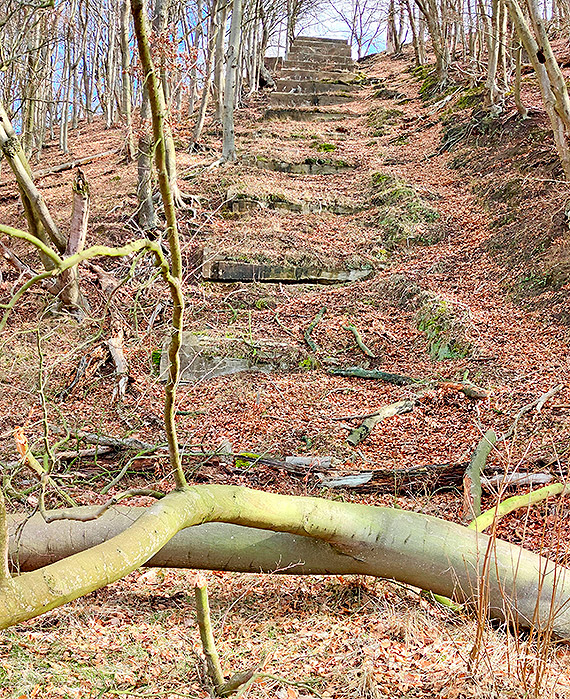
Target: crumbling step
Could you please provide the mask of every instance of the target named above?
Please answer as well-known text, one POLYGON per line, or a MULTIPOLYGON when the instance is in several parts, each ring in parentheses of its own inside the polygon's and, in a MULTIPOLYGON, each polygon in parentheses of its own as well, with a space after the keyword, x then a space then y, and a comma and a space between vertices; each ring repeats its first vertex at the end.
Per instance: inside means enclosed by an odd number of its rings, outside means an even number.
POLYGON ((313 158, 306 158, 304 162, 298 163, 292 163, 264 157, 251 156, 243 158, 245 163, 261 169, 292 174, 323 175, 327 175, 341 173, 353 170, 357 167, 342 161, 337 161, 330 159, 317 157, 313 158))
POLYGON ((276 82, 277 93, 284 93, 317 94, 330 93, 348 93, 357 91, 360 89, 358 85, 345 84, 341 82, 325 82, 309 80, 281 79, 277 79, 276 82))
POLYGON ((351 282, 365 279, 373 273, 373 269, 327 269, 308 267, 260 264, 234 261, 217 257, 212 253, 205 250, 202 268, 202 276, 205 281, 227 283, 253 283, 251 282, 294 284, 308 284, 327 285, 351 282))
POLYGON ((355 205, 344 202, 330 201, 331 202, 301 200, 296 202, 278 194, 259 194, 243 192, 233 188, 229 188, 226 197, 226 208, 235 213, 245 212, 260 209, 281 210, 304 214, 313 213, 320 213, 325 211, 341 215, 353 214, 362 211, 365 207, 361 205, 355 205))
POLYGON ((331 56, 352 59, 351 47, 346 44, 342 45, 320 44, 310 44, 308 45, 295 43, 292 47, 287 55, 287 59, 292 60, 300 58, 302 61, 304 57, 316 56, 318 57, 325 56, 329 57, 331 56))
POLYGON ((282 65, 282 69, 324 70, 322 71, 354 71, 355 65, 351 59, 342 57, 324 56, 311 58, 312 57, 297 58, 293 60, 286 59, 282 65))
MULTIPOLYGON (((298 368, 300 363, 308 357, 305 350, 291 342, 267 338, 262 339, 217 337, 189 332, 183 332, 179 355, 180 361, 180 383, 192 383, 252 370, 268 372, 273 371, 287 372, 298 368)), ((163 344, 160 361, 159 376, 160 381, 166 381, 169 373, 169 353, 170 337, 163 344)))
POLYGON ((270 98, 270 104, 275 107, 282 106, 300 107, 329 106, 343 104, 354 100, 354 97, 347 94, 322 93, 276 92, 272 92, 270 98))
POLYGON ((297 68, 288 68, 279 71, 279 78, 289 80, 302 81, 329 82, 345 84, 349 84, 358 78, 357 74, 349 72, 345 72, 316 70, 308 70, 297 68))
POLYGON ((288 120, 301 122, 324 121, 339 121, 348 118, 356 118, 360 115, 349 112, 328 110, 316 108, 312 109, 306 108, 278 107, 267 109, 263 118, 266 120, 281 120, 286 121, 288 120))

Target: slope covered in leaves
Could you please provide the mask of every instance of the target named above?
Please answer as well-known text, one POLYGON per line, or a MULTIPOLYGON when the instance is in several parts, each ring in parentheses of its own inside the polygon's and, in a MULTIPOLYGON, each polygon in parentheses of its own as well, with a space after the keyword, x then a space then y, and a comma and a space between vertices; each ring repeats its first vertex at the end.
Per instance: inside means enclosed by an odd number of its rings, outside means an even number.
MULTIPOLYGON (((197 197, 196 209, 179 214, 186 274, 187 330, 252 344, 278 339, 301 353, 284 372, 252 372, 202 381, 180 388, 178 426, 191 480, 232 482, 297 494, 307 493, 410 508, 461 521, 462 499, 460 492, 395 494, 326 489, 316 477, 299 477, 259 464, 251 467, 210 453, 220 449, 282 458, 288 455, 332 456, 343 471, 466 462, 485 429, 507 432, 521 408, 569 377, 566 280, 559 275, 555 288, 540 283, 533 306, 520 304, 522 293, 538 275, 534 257, 522 254, 536 236, 528 207, 561 223, 559 193, 524 175, 514 200, 493 194, 500 184, 512 181, 513 158, 490 151, 499 137, 516 138, 519 151, 553 153, 547 138, 529 139, 533 128, 545 128, 538 108, 532 125, 517 126, 509 113, 484 132, 468 128, 450 153, 443 145, 450 126, 478 119, 462 90, 427 102, 420 97, 421 81, 407 56, 397 61, 382 57, 364 66, 374 83, 362 89, 345 120, 306 123, 263 120, 267 97, 257 97, 238 114, 239 163, 209 170, 219 148, 219 131, 211 123, 201 154, 179 153, 180 186, 197 197), (374 274, 364 280, 340 286, 203 283, 199 274, 204 250, 241 262, 342 269, 369 268, 374 274), (355 449, 346 443, 348 416, 366 414, 386 404, 410 398, 418 401, 412 412, 383 422, 355 449), (421 388, 332 375, 327 369, 359 365, 435 382, 421 388), (294 175, 257 167, 267 161, 301 163, 314 158, 342 163, 351 168, 333 175, 294 175), (438 298, 436 320, 422 319, 413 290, 438 298), (262 207, 234 213, 226 200, 237 192, 264 203, 262 207), (474 402, 455 388, 466 378, 489 392, 489 399, 474 402), (355 326, 375 357, 364 356, 347 325, 355 326), (308 348, 304 334, 323 307, 326 311, 311 333, 317 350, 308 348), (307 213, 268 206, 268 202, 312 205, 307 213), (460 332, 466 351, 449 342, 460 332), (493 168, 481 175, 492 156, 493 168)), ((263 659, 268 673, 311 680, 324 697, 518 696, 532 685, 542 650, 531 641, 488 630, 480 668, 468 674, 465 661, 475 640, 476 621, 451 615, 388 583, 338 580, 285 581, 225 574, 211 577, 217 630, 228 673, 263 659)), ((12 314, 0 342, 0 447, 6 463, 16 458, 11 431, 20 423, 41 452, 42 414, 37 393, 40 345, 49 422, 94 432, 161 443, 162 388, 153 363, 169 329, 169 302, 150 261, 101 261, 102 265, 122 283, 109 304, 92 269, 81 272, 92 315, 81 325, 56 313, 41 290, 28 295, 12 314), (117 323, 122 327, 131 380, 124 402, 112 403, 113 375, 103 343, 117 323), (82 358, 88 367, 64 398, 82 358)), ((187 574, 168 572, 165 580, 140 574, 3 635, 2 691, 8 696, 82 697, 127 695, 204 696, 187 574), (53 653, 54 634, 62 646, 53 653)), ((541 409, 521 417, 514 438, 498 445, 488 466, 566 475, 570 426, 570 392, 567 385, 541 409)), ((136 235, 135 168, 116 155, 85 165, 93 206, 88 243, 122 244, 136 235)), ((569 563, 567 503, 563 501, 509 516, 498 526, 500 535, 569 563)), ((114 455, 57 465, 61 479, 80 502, 103 502, 102 487, 128 458, 114 455)), ((98 122, 83 126, 70 137, 74 158, 122 145, 121 129, 104 131, 98 122)), ((41 189, 57 220, 66 230, 72 172, 40 179, 41 189)), ((166 462, 159 454, 136 459, 128 476, 131 483, 163 488, 166 462)), ((24 226, 12 175, 3 167, 0 183, 0 213, 4 222, 24 226)), ((565 696, 568 674, 567 650, 550 650, 552 692, 565 696)), ((252 688, 253 696, 306 696, 307 688, 263 683, 252 688)), ((539 262, 563 261, 564 235, 554 228, 539 262)), ((18 283, 17 273, 3 262, 0 290, 5 303, 18 283)), ((38 170, 66 160, 54 147, 47 149, 38 170)), ((17 472, 10 483, 19 491, 33 485, 30 473, 17 472)), ((177 123, 177 141, 187 145, 192 124, 177 123)), ((12 507, 37 506, 37 491, 31 491, 12 507)), ((492 490, 485 492, 484 507, 491 507, 499 496, 492 490)), ((16 246, 20 255, 35 267, 34 255, 16 246)), ((550 175, 535 174, 536 180, 559 178, 555 168, 550 175)))

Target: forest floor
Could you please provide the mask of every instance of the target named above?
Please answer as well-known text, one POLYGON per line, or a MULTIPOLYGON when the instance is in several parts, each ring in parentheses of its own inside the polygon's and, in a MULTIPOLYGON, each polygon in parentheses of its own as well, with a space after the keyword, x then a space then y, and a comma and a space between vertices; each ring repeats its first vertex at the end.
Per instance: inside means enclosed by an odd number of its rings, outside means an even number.
MULTIPOLYGON (((282 458, 289 455, 332 456, 342 472, 467 462, 485 430, 508 431, 521 409, 570 377, 569 241, 564 213, 565 193, 540 109, 522 127, 511 112, 492 122, 477 115, 477 92, 458 87, 443 98, 421 99, 422 76, 412 73, 411 55, 398 60, 380 57, 363 66, 376 83, 363 87, 342 121, 263 121, 267 97, 256 97, 237 115, 239 163, 209 170, 220 148, 220 134, 213 125, 205 135, 205 149, 196 155, 186 151, 191 124, 178 126, 180 187, 198 198, 195 210, 179 213, 186 276, 187 330, 260 348, 269 339, 288 346, 288 368, 275 372, 255 371, 200 381, 179 388, 179 439, 191 451, 227 449, 282 458), (368 268, 374 273, 364 280, 342 285, 212 283, 199 281, 203 250, 240 262, 350 270, 368 268), (357 449, 346 444, 348 418, 406 398, 416 400, 413 412, 383 421, 357 449), (331 375, 330 366, 376 368, 433 382, 419 388, 331 375), (329 175, 289 174, 254 166, 258 163, 336 162, 345 169, 329 175), (236 212, 227 209, 227 195, 304 206, 306 213, 268 207, 236 212), (485 400, 472 400, 456 389, 466 379, 489 392, 485 400), (311 334, 317 349, 310 352, 303 334, 322 308, 327 310, 311 334), (375 357, 364 356, 347 325, 354 325, 375 357)), ((294 699, 314 691, 326 698, 570 696, 570 651, 487 625, 478 661, 473 668, 467 662, 477 634, 477 619, 429 604, 414 591, 392 583, 364 578, 302 578, 213 572, 207 575, 220 654, 227 674, 255 665, 303 686, 266 679, 251 686, 249 696, 294 699)), ((106 300, 92 271, 81 273, 92 315, 81 324, 52 310, 42 290, 27 294, 10 317, 0 342, 0 456, 7 461, 17 458, 11 432, 21 423, 31 443, 41 444, 42 416, 37 393, 40 345, 50 423, 160 444, 163 389, 154 362, 169 329, 169 299, 150 262, 129 260, 100 263, 124 283, 112 297, 113 322, 122 325, 131 381, 124 401, 114 404, 112 367, 102 359, 101 344, 112 332, 106 300), (64 400, 57 396, 73 380, 81 356, 89 360, 87 372, 64 400)), ((114 585, 0 635, 0 697, 207 697, 191 590, 194 573, 168 570, 133 573, 114 585)), ((278 491, 407 508, 462 522, 463 498, 459 488, 427 494, 325 488, 313 474, 297 476, 259 464, 246 468, 230 467, 222 457, 186 458, 191 482, 229 482, 278 491)), ((531 410, 518 421, 514 438, 498 443, 488 467, 566 475, 570 450, 570 388, 568 384, 539 410, 531 410)), ((136 167, 112 156, 83 167, 91 188, 92 210, 88 243, 120 244, 135 237, 136 167)), ((497 535, 569 563, 570 520, 567 502, 552 501, 502 519, 497 535)), ((123 465, 116 457, 74 462, 68 473, 69 491, 82 503, 102 502, 101 488, 123 465)), ((103 130, 98 122, 82 125, 69 136, 73 158, 123 146, 122 129, 103 130)), ((66 231, 73 171, 41 178, 38 183, 57 222, 66 231)), ((1 169, 0 212, 4 223, 25 226, 9 169, 1 169)), ((140 458, 126 481, 166 488, 164 458, 140 458)), ((0 294, 9 299, 18 280, 13 268, 2 266, 0 294)), ((69 159, 52 146, 45 150, 37 170, 69 159)), ((484 491, 485 510, 505 496, 504 489, 484 491)), ((27 474, 18 474, 12 485, 25 488, 27 474)), ((540 103, 528 81, 526 99, 540 103)), ((17 248, 22 258, 36 264, 25 248, 17 248)), ((33 491, 26 499, 30 508, 38 504, 33 491)))

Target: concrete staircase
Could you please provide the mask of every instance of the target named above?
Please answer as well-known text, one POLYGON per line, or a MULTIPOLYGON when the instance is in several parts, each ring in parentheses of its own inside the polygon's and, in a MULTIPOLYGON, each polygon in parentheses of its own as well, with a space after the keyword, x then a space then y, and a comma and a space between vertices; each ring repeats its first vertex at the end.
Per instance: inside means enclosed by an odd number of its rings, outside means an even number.
POLYGON ((286 58, 282 63, 276 79, 276 91, 270 95, 270 108, 292 108, 334 106, 346 103, 353 99, 352 93, 358 89, 358 85, 350 84, 350 81, 355 79, 355 65, 351 57, 351 48, 345 40, 310 37, 299 37, 295 41, 286 58))

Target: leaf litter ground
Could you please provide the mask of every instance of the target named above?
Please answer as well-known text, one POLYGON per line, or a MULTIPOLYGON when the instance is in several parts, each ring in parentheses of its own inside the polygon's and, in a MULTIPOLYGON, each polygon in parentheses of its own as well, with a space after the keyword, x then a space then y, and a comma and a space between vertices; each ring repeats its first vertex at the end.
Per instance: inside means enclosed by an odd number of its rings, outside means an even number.
MULTIPOLYGON (((354 170, 333 175, 287 175, 242 164, 208 171, 211 154, 180 154, 181 187, 201 198, 195 214, 180 214, 188 289, 188 330, 255 339, 283 337, 304 348, 303 333, 321 308, 328 309, 312 335, 319 349, 313 361, 281 374, 251 373, 204 382, 180 389, 178 425, 182 442, 209 451, 227 442, 237 452, 334 455, 345 469, 385 468, 466 461, 485 429, 508 430, 520 408, 568 377, 568 329, 542 308, 517 305, 511 291, 525 264, 502 266, 489 249, 492 214, 480 204, 463 174, 449 167, 451 154, 440 152, 442 124, 418 98, 419 82, 407 71, 411 62, 379 59, 368 71, 409 97, 383 135, 372 135, 369 109, 392 108, 393 102, 375 99, 369 87, 348 107, 356 116, 339 123, 263 122, 263 97, 239 113, 238 144, 243 154, 297 163, 316 156, 319 143, 336 146, 325 157, 357 166, 354 170), (328 375, 318 364, 331 357, 339 365, 363 365, 365 359, 344 327, 353 322, 378 358, 371 364, 395 373, 456 381, 466 377, 493 392, 489 401, 474 402, 444 387, 426 391, 412 413, 388 420, 355 450, 345 445, 346 428, 332 418, 363 413, 415 394, 414 389, 328 375), (203 247, 237 260, 343 268, 373 265, 375 277, 343 287, 196 284, 195 274, 203 247), (470 356, 436 362, 430 357, 425 334, 417 328, 416 311, 386 294, 386 280, 399 273, 467 313, 472 350, 470 356), (439 214, 440 230, 430 246, 388 239, 373 203, 372 173, 387 174, 410 185, 439 214), (348 215, 261 209, 234 215, 222 207, 229 188, 238 185, 243 191, 325 204, 351 202, 368 210, 348 215)), ((476 621, 432 606, 411 591, 387 582, 356 578, 295 578, 212 573, 209 577, 216 634, 227 674, 260 663, 266 673, 306 682, 324 697, 515 697, 531 690, 541 650, 530 640, 489 628, 477 672, 467 672, 467 659, 475 637, 476 621)), ((50 614, 3 633, 0 689, 5 697, 207 696, 193 607, 191 572, 141 572, 50 614)), ((116 294, 113 309, 123 328, 132 381, 124 403, 112 406, 112 368, 95 361, 65 402, 56 402, 57 392, 70 383, 81 355, 90 356, 110 331, 105 300, 92 273, 83 273, 94 317, 78 327, 68 317, 51 315, 42 292, 31 293, 12 316, 1 344, 0 446, 6 459, 15 458, 11 435, 14 426, 25 422, 30 442, 41 434, 37 392, 36 328, 41 327, 51 420, 95 432, 161 442, 161 386, 152 370, 151 350, 159 350, 168 327, 169 301, 150 264, 142 263, 116 294)), ((328 490, 311 481, 259 466, 239 474, 218 460, 201 459, 187 464, 197 482, 232 482, 294 494, 308 494, 408 508, 460 521, 462 499, 458 493, 398 496, 328 490)), ((494 451, 489 464, 531 470, 566 468, 570 419, 570 394, 567 387, 540 411, 521 418, 516 440, 494 451)), ((85 166, 94 200, 89 242, 122 243, 134 237, 135 171, 116 156, 85 166)), ((568 562, 569 521, 566 502, 549 503, 503 519, 498 535, 568 562)), ((103 459, 73 465, 83 479, 70 478, 70 490, 82 503, 100 502, 106 469, 117 471, 117 461, 103 459)), ((74 157, 122 146, 123 132, 93 123, 72 134, 74 157)), ((42 192, 64 231, 69 218, 70 172, 41 179, 42 192)), ((567 696, 570 661, 565 648, 550 648, 546 695, 567 696)), ((138 461, 130 482, 165 487, 166 460, 152 456, 138 461)), ((24 226, 12 179, 4 168, 0 185, 2 220, 24 226)), ((254 685, 249 695, 293 699, 309 690, 266 680, 254 685)), ((0 290, 8 298, 17 280, 13 270, 4 267, 0 290)), ((128 274, 131 262, 100 263, 120 279, 128 274)), ((42 156, 42 169, 62 161, 54 146, 42 156)), ((219 136, 213 126, 205 141, 215 153, 219 136)), ((485 507, 495 504, 496 494, 486 493, 485 507)), ((189 130, 180 123, 178 136, 183 142, 189 130)), ((22 475, 17 486, 30 485, 22 475)))

